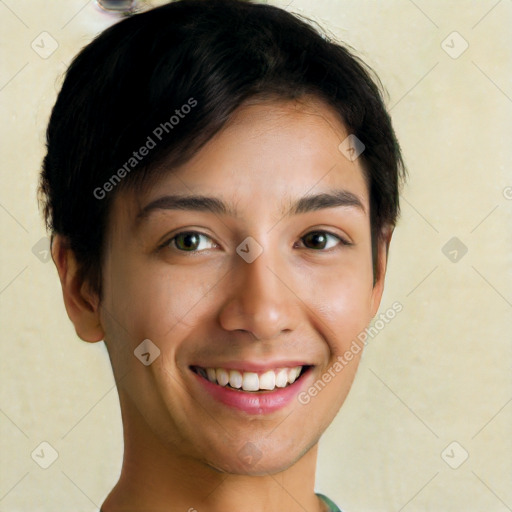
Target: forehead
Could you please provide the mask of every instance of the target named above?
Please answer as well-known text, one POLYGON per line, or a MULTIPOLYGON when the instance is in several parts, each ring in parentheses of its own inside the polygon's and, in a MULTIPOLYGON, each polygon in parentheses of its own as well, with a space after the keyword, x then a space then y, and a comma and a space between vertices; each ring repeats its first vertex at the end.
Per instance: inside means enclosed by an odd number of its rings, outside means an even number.
POLYGON ((339 145, 349 134, 334 109, 315 97, 303 100, 275 101, 249 101, 237 110, 229 121, 211 140, 186 163, 178 168, 163 172, 146 190, 129 190, 123 199, 116 200, 113 206, 125 210, 134 223, 146 205, 164 194, 183 195, 205 195, 221 198, 228 205, 229 215, 237 215, 245 206, 251 206, 254 214, 259 210, 255 202, 270 201, 278 216, 283 216, 289 211, 295 199, 308 195, 337 190, 345 190, 355 195, 361 203, 364 211, 368 211, 368 194, 360 159, 349 161, 339 149, 339 145))

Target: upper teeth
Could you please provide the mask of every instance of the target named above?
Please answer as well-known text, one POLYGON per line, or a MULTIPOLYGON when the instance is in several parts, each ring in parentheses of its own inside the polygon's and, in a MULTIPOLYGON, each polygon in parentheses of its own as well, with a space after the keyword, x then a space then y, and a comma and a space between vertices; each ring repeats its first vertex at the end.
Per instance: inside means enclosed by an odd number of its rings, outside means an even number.
POLYGON ((274 370, 269 370, 259 374, 255 372, 246 372, 221 368, 198 368, 198 372, 208 379, 210 382, 225 386, 228 384, 232 387, 238 389, 242 388, 245 391, 274 390, 276 387, 281 388, 293 383, 297 378, 302 370, 302 366, 298 366, 291 368, 281 368, 274 370))

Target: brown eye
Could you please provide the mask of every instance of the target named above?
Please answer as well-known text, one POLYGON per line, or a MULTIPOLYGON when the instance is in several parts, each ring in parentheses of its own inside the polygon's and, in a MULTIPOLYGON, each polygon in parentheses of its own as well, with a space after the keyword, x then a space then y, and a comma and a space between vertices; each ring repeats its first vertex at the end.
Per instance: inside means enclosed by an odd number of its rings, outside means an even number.
POLYGON ((330 238, 335 239, 343 245, 351 245, 336 234, 330 233, 326 231, 313 231, 301 238, 305 244, 309 248, 320 250, 327 250, 339 244, 333 244, 332 243, 330 247, 326 247, 330 238))

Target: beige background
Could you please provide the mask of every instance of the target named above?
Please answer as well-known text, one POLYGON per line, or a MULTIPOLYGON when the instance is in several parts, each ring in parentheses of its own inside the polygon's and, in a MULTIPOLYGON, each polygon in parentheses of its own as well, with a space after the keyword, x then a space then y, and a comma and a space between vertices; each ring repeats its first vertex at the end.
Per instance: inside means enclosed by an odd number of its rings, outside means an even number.
MULTIPOLYGON (((392 243, 386 289, 381 312, 398 300, 404 309, 369 343, 349 398, 321 442, 317 486, 347 512, 376 511, 426 511, 503 512, 512 510, 512 170, 512 95, 511 48, 512 4, 511 0, 447 1, 282 0, 270 2, 311 17, 352 46, 378 72, 389 93, 389 106, 411 176, 402 198, 402 217, 392 243), (457 254, 443 246, 457 236, 457 254), (450 468, 460 462, 467 451, 469 458, 456 469, 450 468), (456 59, 466 40, 470 46, 456 59), (461 242, 469 250, 462 257, 461 242)), ((55 266, 45 259, 45 235, 35 196, 47 120, 67 65, 78 50, 117 19, 99 11, 93 0, 0 0, 0 34, 1 169, 0 214, 1 226, 0 315, 2 340, 0 414, 0 511, 95 511, 117 479, 122 453, 121 423, 116 391, 104 345, 80 342, 65 312, 55 266), (48 469, 41 468, 30 455, 45 440, 58 452, 58 457, 48 469), (53 39, 59 47, 48 57, 53 39)), ((52 449, 42 446, 47 458, 52 449)))

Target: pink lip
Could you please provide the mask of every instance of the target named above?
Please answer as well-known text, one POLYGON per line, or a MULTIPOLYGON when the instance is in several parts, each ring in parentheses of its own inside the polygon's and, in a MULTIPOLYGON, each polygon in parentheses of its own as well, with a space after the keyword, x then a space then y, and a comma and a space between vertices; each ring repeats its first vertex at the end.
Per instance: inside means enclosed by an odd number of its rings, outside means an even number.
POLYGON ((283 408, 292 402, 301 389, 307 387, 312 368, 310 366, 301 377, 292 384, 284 388, 277 388, 272 391, 255 393, 232 389, 228 387, 223 387, 217 384, 212 383, 206 379, 192 371, 191 372, 205 391, 216 400, 223 404, 250 414, 267 414, 283 408))

